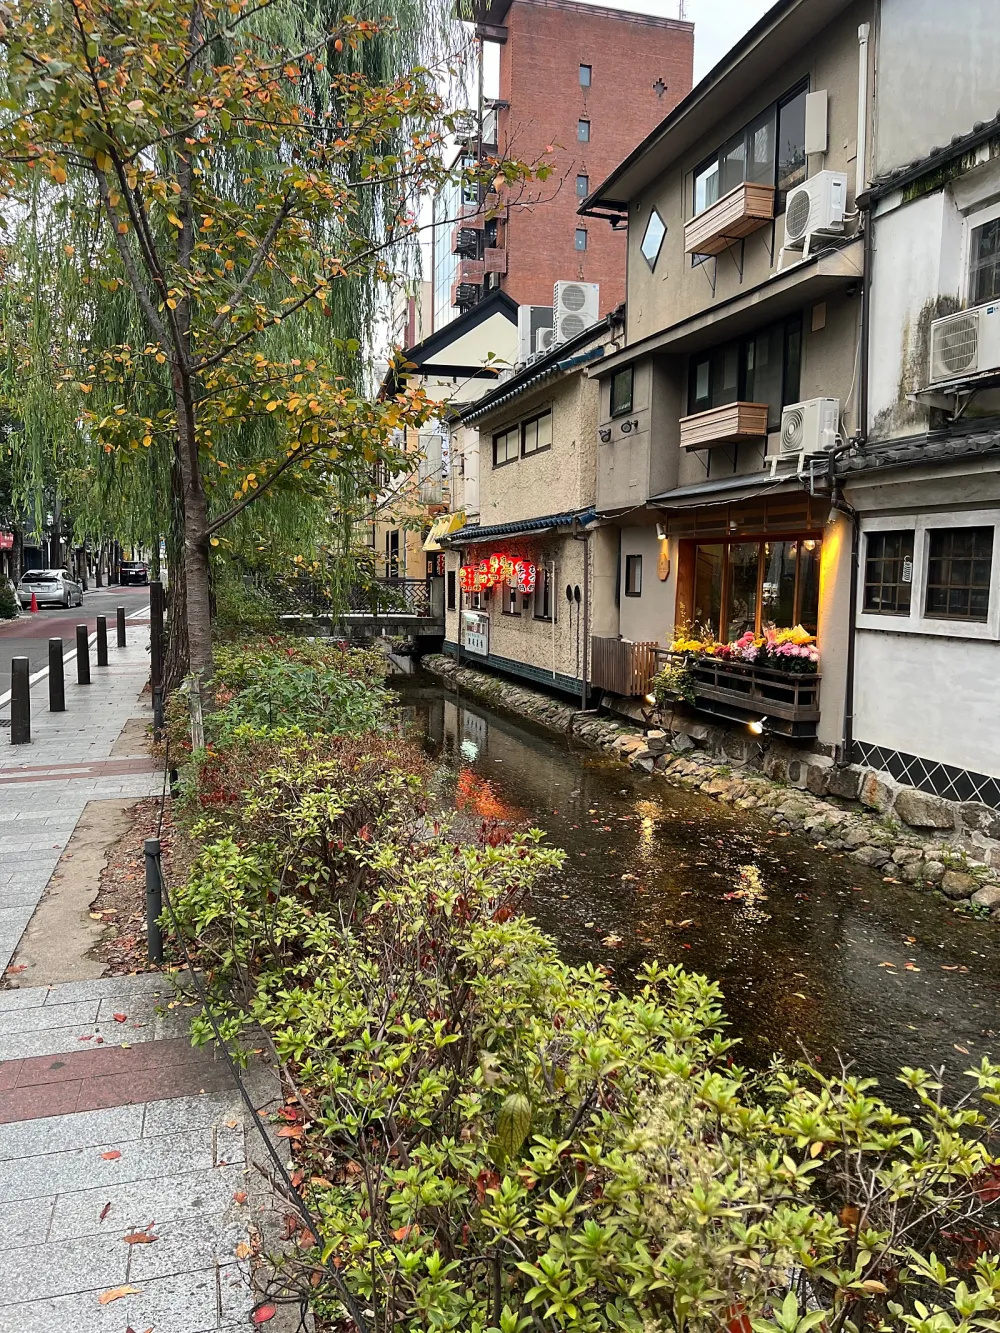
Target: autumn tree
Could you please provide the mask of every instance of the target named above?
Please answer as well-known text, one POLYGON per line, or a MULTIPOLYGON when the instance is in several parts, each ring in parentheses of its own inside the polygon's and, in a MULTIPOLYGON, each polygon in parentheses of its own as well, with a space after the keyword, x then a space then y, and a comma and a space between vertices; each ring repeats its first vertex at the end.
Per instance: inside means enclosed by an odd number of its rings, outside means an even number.
MULTIPOLYGON (((417 389, 384 401, 371 401, 336 363, 357 353, 356 344, 316 334, 351 283, 389 277, 393 252, 415 230, 418 198, 443 176, 442 146, 453 126, 432 73, 411 68, 380 84, 358 71, 357 53, 383 34, 374 22, 344 18, 334 27, 288 0, 59 0, 48 5, 19 0, 2 11, 0 77, 7 114, 0 131, 3 186, 17 218, 46 218, 69 199, 93 264, 84 278, 101 291, 95 308, 106 311, 126 291, 134 314, 131 328, 100 318, 77 332, 87 356, 62 371, 63 391, 91 447, 109 456, 165 446, 178 487, 190 670, 211 677, 210 548, 252 506, 294 484, 334 494, 358 492, 376 467, 400 468, 393 432, 423 422, 431 408, 417 389), (225 456, 233 439, 254 442, 246 467, 232 468, 225 456), (221 475, 230 483, 228 504, 209 503, 221 475), (294 328, 303 329, 302 351, 294 347, 294 328)), ((54 274, 68 261, 79 272, 79 247, 66 243, 45 255, 54 274)), ((486 168, 513 181, 526 173, 518 164, 496 162, 486 168)), ((53 231, 38 226, 33 233, 43 247, 53 231)))

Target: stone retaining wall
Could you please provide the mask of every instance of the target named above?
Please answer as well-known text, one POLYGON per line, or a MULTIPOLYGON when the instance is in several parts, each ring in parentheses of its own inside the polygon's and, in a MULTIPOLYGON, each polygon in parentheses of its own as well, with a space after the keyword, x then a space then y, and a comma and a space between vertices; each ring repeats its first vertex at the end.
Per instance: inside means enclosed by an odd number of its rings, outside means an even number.
POLYGON ((1000 915, 1000 813, 986 806, 946 801, 894 782, 890 776, 853 766, 838 768, 830 758, 765 743, 682 717, 671 720, 671 729, 641 729, 637 723, 610 716, 583 713, 549 696, 467 666, 459 667, 451 657, 435 654, 422 659, 424 669, 495 708, 569 734, 643 772, 664 777, 679 787, 700 791, 740 810, 754 810, 777 828, 802 833, 824 849, 845 854, 893 879, 939 892, 959 907, 976 915, 1000 915))

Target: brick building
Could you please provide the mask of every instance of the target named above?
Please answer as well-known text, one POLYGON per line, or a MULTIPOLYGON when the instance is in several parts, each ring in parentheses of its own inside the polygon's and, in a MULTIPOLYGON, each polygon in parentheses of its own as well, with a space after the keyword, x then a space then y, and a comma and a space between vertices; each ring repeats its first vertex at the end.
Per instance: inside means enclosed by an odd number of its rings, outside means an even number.
POLYGON ((625 235, 604 222, 578 217, 577 206, 692 88, 694 24, 569 0, 493 0, 478 12, 477 32, 482 39, 499 43, 499 97, 487 116, 483 149, 530 163, 545 158, 555 166, 551 177, 518 190, 515 200, 486 201, 485 225, 479 201, 462 199, 455 187, 436 201, 437 225, 433 244, 434 328, 438 328, 497 286, 520 304, 551 305, 554 280, 599 282, 602 315, 625 300, 625 235))

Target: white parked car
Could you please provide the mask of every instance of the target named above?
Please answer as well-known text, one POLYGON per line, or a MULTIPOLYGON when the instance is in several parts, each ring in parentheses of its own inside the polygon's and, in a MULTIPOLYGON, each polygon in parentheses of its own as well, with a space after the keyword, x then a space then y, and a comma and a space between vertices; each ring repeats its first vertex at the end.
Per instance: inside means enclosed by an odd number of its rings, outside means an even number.
POLYGON ((30 606, 33 592, 39 606, 47 603, 60 605, 67 608, 82 605, 82 584, 73 579, 71 575, 62 569, 38 569, 25 572, 17 587, 18 602, 24 607, 30 606))

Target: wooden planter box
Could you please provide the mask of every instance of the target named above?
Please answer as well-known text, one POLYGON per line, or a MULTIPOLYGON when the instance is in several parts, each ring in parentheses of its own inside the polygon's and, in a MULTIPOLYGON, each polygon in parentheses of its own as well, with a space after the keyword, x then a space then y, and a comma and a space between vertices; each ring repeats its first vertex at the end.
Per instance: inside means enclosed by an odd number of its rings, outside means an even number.
POLYGON ((689 254, 719 255, 735 241, 752 234, 774 218, 774 186, 744 182, 688 222, 685 227, 685 252, 689 254))
POLYGON ((736 402, 680 419, 680 444, 683 449, 703 449, 723 444, 767 437, 768 404, 736 402))
MULTIPOLYGON (((762 717, 770 720, 772 729, 788 736, 804 738, 815 736, 820 714, 820 674, 794 674, 746 663, 727 662, 721 659, 705 658, 689 663, 695 683, 695 709, 735 721, 752 721, 762 717)), ((670 655, 672 662, 679 664, 684 661, 683 655, 670 655)))

